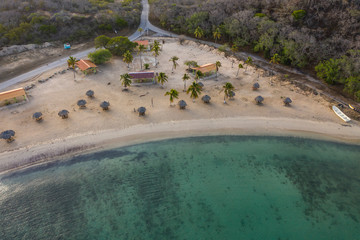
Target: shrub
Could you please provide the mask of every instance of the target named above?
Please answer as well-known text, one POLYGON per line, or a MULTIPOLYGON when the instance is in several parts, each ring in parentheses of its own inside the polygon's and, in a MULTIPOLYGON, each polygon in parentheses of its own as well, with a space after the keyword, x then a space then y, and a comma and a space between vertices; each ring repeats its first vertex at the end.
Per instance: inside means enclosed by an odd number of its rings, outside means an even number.
POLYGON ((292 15, 296 20, 300 20, 306 16, 306 11, 304 10, 297 10, 293 11, 292 15))
POLYGON ((317 76, 329 84, 334 84, 339 81, 340 73, 340 63, 338 59, 330 59, 319 63, 315 68, 316 73, 317 71, 317 76))
POLYGON ((128 26, 128 22, 122 18, 118 16, 117 15, 115 22, 116 26, 120 28, 124 28, 128 26))
POLYGON ((92 61, 96 64, 102 64, 110 60, 112 56, 112 55, 108 49, 99 49, 94 52, 89 53, 88 56, 91 60, 92 61))
POLYGON ((263 17, 265 17, 267 16, 263 13, 257 13, 253 16, 261 18, 263 17))
POLYGON ((110 50, 110 52, 114 55, 121 56, 127 51, 128 51, 132 52, 137 45, 137 43, 131 42, 127 37, 119 36, 120 37, 115 37, 110 39, 110 41, 106 44, 105 48, 110 50))
POLYGON ((47 34, 54 34, 58 31, 57 30, 56 26, 50 25, 42 25, 42 27, 41 25, 39 29, 42 33, 47 34))
POLYGON ((101 36, 96 37, 94 41, 95 43, 95 48, 103 48, 101 47, 105 48, 106 44, 107 45, 111 38, 104 35, 99 35, 101 36))

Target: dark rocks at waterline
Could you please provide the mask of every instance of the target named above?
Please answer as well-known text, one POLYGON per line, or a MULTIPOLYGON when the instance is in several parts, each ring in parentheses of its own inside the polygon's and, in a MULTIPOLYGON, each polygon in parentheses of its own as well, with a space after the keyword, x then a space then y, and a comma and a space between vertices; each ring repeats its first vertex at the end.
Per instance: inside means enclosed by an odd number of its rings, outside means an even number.
POLYGON ((180 100, 178 103, 180 109, 186 109, 187 104, 184 100, 180 100))
POLYGON ((89 90, 86 92, 86 96, 90 97, 90 98, 94 97, 94 91, 93 90, 89 90))
POLYGON ((290 103, 292 103, 292 100, 288 97, 283 100, 283 101, 285 105, 286 106, 290 106, 290 103))
POLYGON ((84 100, 79 100, 77 103, 77 105, 81 108, 86 108, 86 103, 88 103, 84 100))
POLYGON ((110 103, 106 101, 103 101, 100 105, 100 107, 104 110, 108 110, 110 105, 110 103))
POLYGON ((260 84, 256 82, 255 84, 254 82, 252 89, 255 91, 259 89, 260 88, 260 84))
POLYGON ((43 116, 44 115, 40 112, 35 112, 32 117, 34 119, 39 122, 40 121, 42 120, 43 116))
POLYGON ((257 96, 255 99, 256 104, 262 104, 262 103, 264 100, 265 99, 261 96, 257 96))
POLYGON ((137 110, 139 114, 139 116, 144 116, 146 111, 146 108, 144 107, 139 107, 137 110))
POLYGON ((0 138, 3 139, 7 140, 8 143, 9 141, 9 143, 13 141, 15 139, 13 138, 15 135, 15 131, 11 130, 5 130, 7 131, 3 131, 0 135, 0 138))
POLYGON ((68 111, 64 109, 64 110, 59 111, 58 114, 62 119, 64 119, 68 118, 69 111, 68 111))
POLYGON ((205 103, 210 103, 211 97, 207 95, 206 95, 202 97, 202 101, 205 103))

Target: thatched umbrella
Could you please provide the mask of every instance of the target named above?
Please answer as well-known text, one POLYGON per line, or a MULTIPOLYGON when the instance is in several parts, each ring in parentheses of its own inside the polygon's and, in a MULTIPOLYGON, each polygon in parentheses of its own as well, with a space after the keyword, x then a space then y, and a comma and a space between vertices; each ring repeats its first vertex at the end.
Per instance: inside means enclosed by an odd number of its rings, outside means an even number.
POLYGON ((7 130, 5 131, 0 134, 0 138, 7 140, 7 142, 12 142, 14 139, 15 131, 11 130, 7 130))
POLYGON ((261 96, 257 96, 255 99, 255 101, 257 104, 261 104, 264 100, 265 99, 261 96))
POLYGON ((64 119, 68 118, 69 111, 68 111, 64 109, 64 110, 59 111, 58 115, 64 119))
POLYGON ((180 108, 181 109, 185 109, 187 105, 187 104, 184 100, 180 100, 178 103, 178 104, 180 108))
POLYGON ((94 91, 92 90, 88 90, 86 93, 87 96, 91 98, 94 97, 94 91))
POLYGON ((42 113, 40 112, 35 112, 32 117, 34 118, 32 119, 35 119, 37 121, 41 121, 42 119, 42 113))
POLYGON ((254 91, 259 89, 260 87, 259 83, 255 82, 257 83, 254 83, 252 88, 254 91))
POLYGON ((137 110, 139 114, 139 116, 144 116, 146 111, 146 108, 144 107, 139 107, 137 110))
POLYGON ((103 101, 100 105, 100 107, 104 110, 108 110, 108 109, 110 105, 110 103, 106 101, 103 101))
POLYGON ((283 101, 285 105, 285 106, 289 106, 290 104, 291 102, 292 104, 292 100, 288 97, 283 100, 283 101))
POLYGON ((79 100, 77 103, 77 105, 81 108, 85 108, 86 107, 86 103, 88 103, 84 100, 79 100))
POLYGON ((201 89, 205 86, 204 85, 202 82, 198 82, 198 86, 199 85, 201 89))
POLYGON ((202 97, 202 101, 205 103, 210 103, 211 97, 207 95, 206 95, 202 97))

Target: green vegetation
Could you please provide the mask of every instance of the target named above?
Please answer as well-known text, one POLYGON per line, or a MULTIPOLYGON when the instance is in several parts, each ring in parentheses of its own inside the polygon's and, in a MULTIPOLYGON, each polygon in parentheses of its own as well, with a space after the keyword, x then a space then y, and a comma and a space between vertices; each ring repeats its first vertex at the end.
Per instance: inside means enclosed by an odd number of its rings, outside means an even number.
POLYGON ((125 89, 130 86, 132 82, 131 77, 128 73, 124 73, 126 74, 122 74, 120 77, 121 84, 125 87, 125 89))
POLYGON ((131 42, 127 37, 119 36, 120 37, 115 37, 111 38, 107 44, 106 44, 105 48, 109 50, 113 55, 119 56, 123 56, 125 52, 130 51, 128 52, 132 52, 137 45, 137 43, 131 42))
POLYGON ((294 11, 293 11, 292 15, 296 20, 300 20, 304 18, 306 15, 306 11, 304 10, 296 10, 294 11))
POLYGON ((174 89, 172 89, 164 94, 166 95, 164 96, 169 96, 170 104, 171 107, 171 104, 174 100, 175 98, 178 99, 178 95, 179 95, 178 91, 174 89))
POLYGON ((193 103, 197 97, 198 98, 201 93, 202 89, 201 91, 201 86, 195 81, 188 87, 190 88, 188 88, 186 93, 189 94, 190 92, 190 96, 193 100, 193 103))
POLYGON ((112 56, 111 52, 107 49, 99 49, 94 52, 88 54, 88 56, 93 63, 100 65, 98 64, 102 64, 110 60, 112 56))
POLYGON ((157 81, 163 86, 165 82, 169 81, 168 80, 168 77, 165 73, 161 72, 160 72, 157 78, 157 81))

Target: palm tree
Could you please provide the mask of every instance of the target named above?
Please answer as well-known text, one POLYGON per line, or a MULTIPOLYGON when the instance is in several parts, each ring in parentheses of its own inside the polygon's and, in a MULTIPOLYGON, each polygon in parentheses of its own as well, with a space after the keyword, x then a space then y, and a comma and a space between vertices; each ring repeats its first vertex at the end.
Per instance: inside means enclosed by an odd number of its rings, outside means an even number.
POLYGON ((271 57, 270 63, 278 64, 280 61, 280 57, 277 53, 275 54, 271 57))
POLYGON ((198 80, 205 75, 199 70, 197 70, 195 74, 195 82, 197 82, 197 80, 198 80))
MULTIPOLYGON (((252 59, 249 55, 247 59, 247 60, 244 62, 248 65, 252 65, 252 59)), ((247 65, 246 67, 245 72, 247 69, 247 65)))
POLYGON ((192 101, 195 102, 195 99, 198 98, 201 93, 201 88, 199 84, 198 84, 195 80, 189 87, 187 91, 187 94, 190 93, 190 97, 194 100, 192 101))
POLYGON ((126 88, 130 86, 132 82, 131 77, 128 73, 126 73, 121 75, 120 74, 120 79, 121 83, 125 88, 126 91, 128 89, 126 88))
POLYGON ((204 34, 203 30, 199 27, 201 26, 198 26, 194 32, 195 37, 197 38, 201 38, 204 34))
POLYGON ((168 77, 165 73, 161 72, 160 72, 157 78, 158 82, 161 83, 162 87, 164 83, 168 81, 168 77))
POLYGON ((171 104, 174 100, 175 97, 177 99, 179 94, 177 90, 173 89, 171 89, 171 90, 165 93, 165 96, 169 95, 170 97, 170 107, 171 105, 171 104))
POLYGON ((168 61, 172 61, 173 65, 172 66, 172 73, 175 68, 176 70, 176 66, 180 64, 176 63, 178 62, 176 61, 180 59, 176 56, 172 56, 174 57, 170 57, 172 58, 168 61))
POLYGON ((157 68, 157 63, 156 58, 159 54, 160 50, 160 44, 159 42, 155 40, 153 45, 151 49, 152 53, 153 52, 155 59, 155 65, 157 68))
POLYGON ((237 72, 236 77, 237 77, 240 69, 244 67, 243 66, 241 63, 239 63, 237 72))
POLYGON ((79 61, 74 57, 70 56, 68 60, 67 61, 68 66, 70 69, 70 67, 74 69, 75 69, 75 63, 79 61))
POLYGON ((138 52, 140 55, 140 61, 141 71, 142 69, 142 52, 144 52, 146 48, 144 45, 140 44, 138 47, 138 52))
POLYGON ((189 80, 190 78, 190 76, 189 75, 185 73, 182 78, 182 79, 184 82, 184 93, 186 90, 186 80, 189 80))
POLYGON ((221 67, 221 62, 220 61, 216 61, 216 65, 215 63, 216 67, 216 79, 217 77, 219 68, 221 67))
POLYGON ((226 82, 224 86, 223 85, 224 97, 224 103, 226 103, 226 97, 232 97, 233 94, 232 93, 234 89, 234 87, 230 82, 226 82))
POLYGON ((217 29, 213 32, 213 37, 215 41, 216 44, 217 41, 218 40, 222 37, 221 36, 220 29, 219 28, 215 28, 217 29))
POLYGON ((129 69, 130 62, 131 64, 133 60, 133 57, 129 50, 127 50, 123 55, 124 58, 123 59, 124 62, 128 64, 127 65, 128 69, 129 69))

